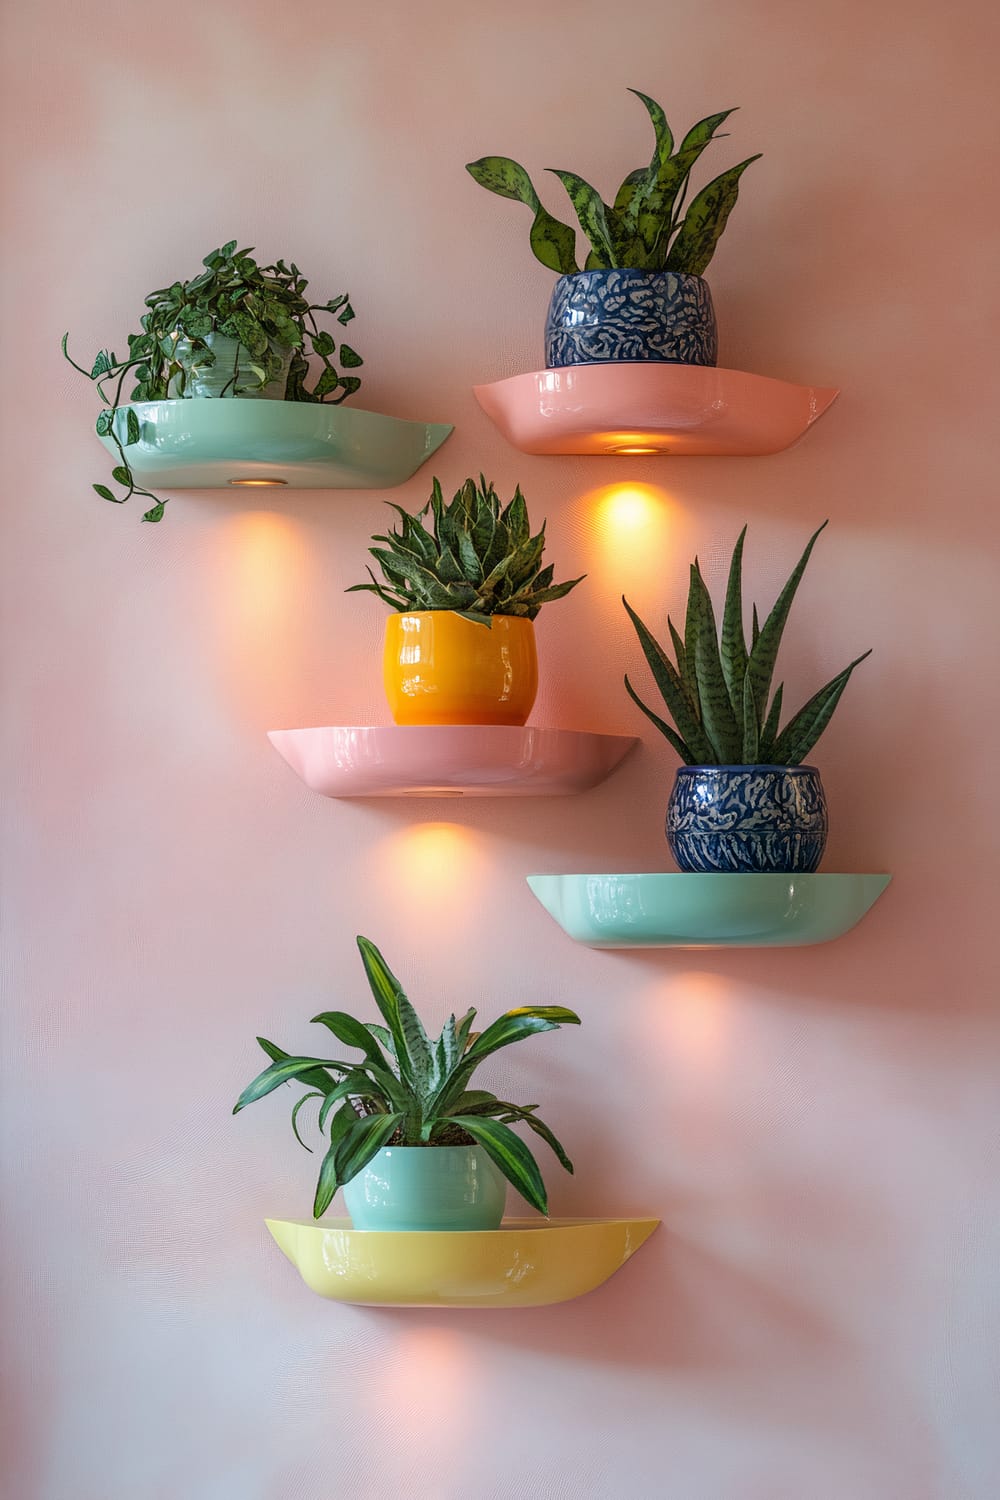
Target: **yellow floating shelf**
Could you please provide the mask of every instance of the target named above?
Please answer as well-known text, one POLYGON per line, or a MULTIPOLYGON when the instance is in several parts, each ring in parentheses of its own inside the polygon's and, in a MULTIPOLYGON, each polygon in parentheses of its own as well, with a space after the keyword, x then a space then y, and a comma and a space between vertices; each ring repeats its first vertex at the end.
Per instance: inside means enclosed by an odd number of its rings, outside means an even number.
POLYGON ((658 1227, 659 1219, 592 1219, 506 1220, 499 1230, 462 1232, 379 1232, 354 1230, 347 1218, 322 1222, 269 1219, 265 1221, 276 1242, 312 1291, 331 1300, 371 1306, 432 1306, 487 1309, 541 1306, 573 1299, 597 1288, 619 1269, 658 1227))

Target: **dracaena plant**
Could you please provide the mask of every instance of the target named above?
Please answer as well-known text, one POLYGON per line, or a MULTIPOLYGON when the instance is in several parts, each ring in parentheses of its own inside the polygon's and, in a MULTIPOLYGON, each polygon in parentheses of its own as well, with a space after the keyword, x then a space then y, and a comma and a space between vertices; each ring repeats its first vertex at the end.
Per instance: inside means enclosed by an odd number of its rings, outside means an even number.
POLYGON ((436 1041, 429 1038, 414 1008, 374 943, 359 935, 357 941, 372 994, 385 1025, 362 1021, 342 1011, 326 1011, 313 1018, 348 1048, 361 1054, 357 1061, 289 1055, 264 1037, 256 1040, 272 1062, 240 1095, 234 1114, 288 1082, 306 1088, 292 1109, 291 1121, 296 1138, 309 1151, 298 1130, 298 1114, 309 1101, 318 1101, 317 1126, 325 1145, 312 1212, 317 1219, 327 1210, 338 1188, 351 1181, 384 1146, 432 1147, 479 1144, 530 1205, 547 1215, 547 1194, 535 1157, 510 1126, 521 1122, 547 1143, 564 1169, 572 1173, 573 1165, 551 1130, 537 1115, 537 1104, 519 1105, 469 1085, 480 1064, 502 1048, 537 1033, 580 1022, 574 1011, 558 1006, 522 1007, 506 1012, 480 1032, 472 1030, 477 1011, 471 1008, 461 1017, 450 1016, 436 1041))
MULTIPOLYGON (((548 168, 563 183, 590 248, 583 270, 623 267, 703 275, 737 200, 741 175, 760 153, 726 170, 701 189, 684 209, 691 171, 733 109, 710 115, 693 126, 676 146, 662 106, 640 91, 630 90, 644 104, 655 130, 655 148, 650 163, 627 173, 610 205, 585 179, 570 171, 548 168)), ((487 156, 466 165, 475 180, 490 191, 526 204, 534 215, 530 233, 531 249, 542 264, 563 275, 577 272, 576 229, 550 215, 541 204, 528 172, 516 162, 504 156, 487 156)))
POLYGON ((332 315, 343 326, 356 316, 346 293, 320 304, 305 296, 308 283, 297 266, 280 260, 263 268, 253 258, 251 248, 238 249, 235 239, 203 258, 203 270, 192 278, 152 292, 146 298, 140 333, 127 335, 128 355, 121 358, 109 349, 99 350, 89 371, 68 356, 68 334, 63 336, 62 351, 71 364, 95 383, 104 406, 96 421, 98 435, 112 439, 120 459, 111 476, 126 492, 118 496, 103 483, 92 486, 101 498, 120 505, 136 494, 156 502, 143 516, 144 521, 161 521, 166 503, 136 484, 126 450, 140 440, 140 419, 123 400, 125 380, 135 381, 127 400, 142 402, 184 397, 189 385, 218 363, 209 341, 215 333, 239 341, 235 359, 219 394, 225 396, 253 395, 288 367, 283 400, 338 404, 361 387, 358 375, 342 373, 362 366, 362 356, 318 325, 316 314, 332 315), (307 386, 310 370, 307 353, 316 356, 322 366, 313 387, 307 386))
POLYGON ((502 505, 494 486, 480 474, 479 483, 468 478, 449 504, 445 502, 439 481, 435 477, 430 501, 414 516, 388 501, 400 518, 400 526, 371 539, 381 545, 368 549, 381 568, 384 582, 378 582, 369 566, 370 583, 356 584, 346 591, 371 591, 398 612, 453 611, 470 620, 490 626, 494 614, 534 619, 543 604, 562 598, 583 579, 553 584, 554 566, 540 566, 545 544, 545 522, 537 534, 532 536, 525 500, 518 486, 508 505, 502 505), (422 522, 430 514, 430 527, 422 522))
POLYGON ((872 652, 865 652, 834 677, 781 726, 783 683, 770 696, 776 660, 791 605, 816 541, 827 521, 810 538, 803 554, 762 626, 754 604, 750 646, 745 641, 741 565, 747 527, 742 529, 732 555, 720 634, 717 629, 712 601, 696 559, 692 565, 683 638, 668 615, 673 660, 624 598, 623 602, 636 631, 654 680, 675 723, 673 729, 642 701, 626 675, 624 684, 630 696, 688 765, 800 765, 828 724, 855 667, 872 652))

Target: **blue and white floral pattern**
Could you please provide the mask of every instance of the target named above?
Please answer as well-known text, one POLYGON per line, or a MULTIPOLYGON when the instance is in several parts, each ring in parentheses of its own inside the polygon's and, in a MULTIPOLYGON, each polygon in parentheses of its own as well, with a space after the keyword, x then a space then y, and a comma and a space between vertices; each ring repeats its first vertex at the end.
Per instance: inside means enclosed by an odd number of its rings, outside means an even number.
POLYGON ((666 830, 668 843, 680 869, 686 872, 812 872, 818 867, 824 850, 828 831, 827 805, 818 770, 809 766, 696 766, 679 768, 667 809, 666 830))
POLYGON ((650 272, 632 268, 587 271, 561 277, 554 288, 548 311, 545 336, 547 368, 612 361, 653 361, 713 366, 717 363, 717 332, 714 310, 708 284, 699 276, 670 272, 650 272))

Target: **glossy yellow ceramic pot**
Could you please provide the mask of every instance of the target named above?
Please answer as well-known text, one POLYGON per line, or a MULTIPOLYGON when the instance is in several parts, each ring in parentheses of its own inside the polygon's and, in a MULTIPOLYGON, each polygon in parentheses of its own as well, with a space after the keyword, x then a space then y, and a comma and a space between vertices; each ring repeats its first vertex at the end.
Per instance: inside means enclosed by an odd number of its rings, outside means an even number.
POLYGON ((387 623, 384 658, 385 689, 393 718, 398 725, 469 724, 524 725, 531 710, 537 691, 537 659, 533 624, 529 619, 498 615, 492 617, 491 627, 468 620, 450 610, 392 614, 387 623))

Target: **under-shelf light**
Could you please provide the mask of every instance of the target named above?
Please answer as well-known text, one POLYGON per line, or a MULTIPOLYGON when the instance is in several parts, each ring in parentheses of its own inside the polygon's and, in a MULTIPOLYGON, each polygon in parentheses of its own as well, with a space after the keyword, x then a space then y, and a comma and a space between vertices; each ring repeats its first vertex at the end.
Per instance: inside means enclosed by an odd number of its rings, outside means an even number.
POLYGON ((287 485, 288 480, 278 477, 252 477, 250 478, 231 478, 227 481, 230 486, 249 487, 274 487, 287 485))

